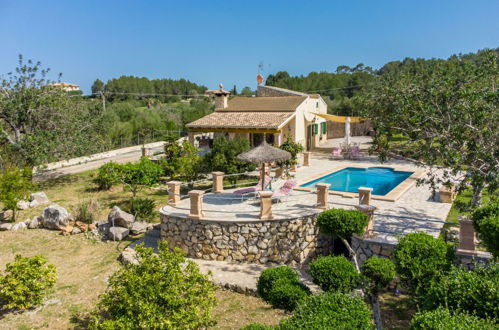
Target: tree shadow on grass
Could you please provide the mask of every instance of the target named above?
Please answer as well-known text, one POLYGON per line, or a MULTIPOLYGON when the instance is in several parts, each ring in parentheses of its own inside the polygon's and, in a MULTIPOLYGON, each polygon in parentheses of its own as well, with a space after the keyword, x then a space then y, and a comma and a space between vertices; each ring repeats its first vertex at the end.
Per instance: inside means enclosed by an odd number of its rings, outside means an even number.
POLYGON ((64 185, 71 184, 79 180, 80 178, 74 175, 67 175, 55 177, 49 175, 47 176, 43 175, 43 176, 34 177, 35 185, 41 190, 47 189, 57 185, 64 185), (39 181, 41 177, 43 181, 39 181))
POLYGON ((91 319, 91 317, 89 313, 78 313, 80 314, 75 314, 71 316, 70 321, 74 326, 73 330, 74 329, 88 329, 91 319))

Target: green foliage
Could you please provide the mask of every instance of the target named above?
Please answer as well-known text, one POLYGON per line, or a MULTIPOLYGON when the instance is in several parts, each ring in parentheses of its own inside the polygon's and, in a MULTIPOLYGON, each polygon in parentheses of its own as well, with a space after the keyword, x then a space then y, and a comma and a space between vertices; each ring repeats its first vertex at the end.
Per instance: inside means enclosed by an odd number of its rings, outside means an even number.
POLYGON ((394 251, 394 255, 398 272, 402 282, 411 292, 417 295, 422 294, 432 281, 437 279, 441 274, 449 270, 454 258, 452 247, 446 244, 443 240, 434 238, 426 233, 412 233, 404 236, 400 240, 394 251))
POLYGON ((290 312, 294 310, 300 302, 307 298, 311 293, 307 286, 301 283, 297 282, 284 278, 285 279, 280 279, 275 282, 274 283, 269 293, 269 303, 275 308, 280 308, 290 312))
POLYGON ((76 210, 75 215, 75 219, 76 221, 80 221, 87 224, 90 224, 97 220, 99 213, 100 206, 97 200, 93 199, 90 200, 86 201, 85 201, 79 204, 76 210))
POLYGON ((202 158, 198 153, 199 150, 193 145, 186 141, 182 143, 172 140, 165 145, 165 159, 160 163, 166 175, 173 177, 178 177, 187 181, 193 181, 197 179, 201 170, 202 164, 202 158))
POLYGON ((333 237, 337 237, 345 239, 349 239, 354 234, 362 235, 364 232, 368 222, 368 217, 360 211, 356 210, 332 209, 320 213, 317 219, 317 225, 322 233, 329 235, 333 237))
POLYGON ((216 301, 214 294, 216 288, 214 284, 210 282, 208 276, 201 273, 198 266, 192 261, 185 258, 179 250, 170 251, 166 242, 160 242, 158 255, 154 254, 153 249, 140 246, 136 247, 139 265, 129 264, 124 266, 110 277, 108 290, 100 298, 98 308, 93 314, 89 325, 89 329, 130 329, 134 328, 177 329, 193 329, 206 328, 213 324, 211 313, 216 301))
POLYGON ((260 297, 266 301, 270 303, 270 293, 276 282, 284 279, 290 282, 295 283, 299 282, 299 278, 296 272, 291 268, 287 266, 277 266, 279 267, 270 268, 266 269, 261 273, 257 283, 257 290, 260 297))
POLYGON ((0 273, 0 309, 26 309, 40 305, 48 291, 54 286, 57 277, 55 265, 47 264, 47 260, 43 256, 25 257, 16 254, 14 262, 6 265, 6 269, 3 276, 0 273))
POLYGON ((395 278, 396 274, 395 265, 391 260, 374 256, 365 261, 363 266, 362 273, 372 293, 376 294, 382 289, 389 285, 395 278))
POLYGON ((239 330, 269 330, 273 329, 273 327, 265 325, 258 323, 250 323, 239 330))
POLYGON ((32 170, 29 168, 22 168, 12 167, 14 168, 5 169, 0 175, 0 201, 3 205, 4 209, 12 210, 13 214, 12 221, 15 222, 16 218, 16 210, 18 210, 17 203, 22 200, 27 200, 32 188, 32 170))
POLYGON ((465 313, 453 312, 451 313, 448 309, 440 308, 439 309, 416 313, 411 321, 410 326, 410 330, 490 330, 497 329, 497 324, 491 320, 482 319, 476 316, 465 313))
POLYGON ((368 307, 361 298, 355 297, 338 292, 328 292, 322 294, 312 295, 297 307, 291 317, 282 321, 277 329, 283 330, 308 329, 312 330, 321 329, 373 329, 371 317, 371 313, 368 307))
POLYGON ((135 218, 141 220, 152 221, 156 213, 155 209, 156 205, 155 200, 147 198, 135 197, 129 200, 129 207, 127 211, 135 216, 135 218))
MULTIPOLYGON (((210 153, 206 154, 205 159, 205 163, 208 165, 209 171, 220 171, 226 174, 242 173, 254 170, 256 165, 254 164, 237 160, 237 155, 250 149, 250 147, 248 139, 239 138, 229 139, 223 136, 222 136, 215 139, 210 153)), ((236 183, 237 177, 231 177, 232 183, 236 183)))
POLYGON ((499 258, 499 200, 493 199, 486 205, 482 207, 475 210, 472 215, 473 224, 476 231, 480 239, 487 248, 487 250, 491 252, 496 260, 499 258))
POLYGON ((487 317, 499 319, 499 264, 493 264, 483 268, 479 268, 473 271, 469 271, 461 268, 454 268, 447 274, 433 280, 429 288, 423 298, 423 307, 428 310, 434 309, 440 306, 448 308, 454 311, 469 312, 481 317, 487 317))
POLYGON ((100 167, 98 170, 98 173, 94 181, 97 185, 99 190, 109 190, 113 186, 121 183, 120 179, 122 174, 122 170, 123 166, 120 164, 113 162, 108 162, 100 167))
POLYGON ((288 136, 285 142, 284 142, 278 147, 281 149, 287 151, 291 154, 291 158, 289 160, 282 162, 279 163, 279 166, 285 166, 296 165, 297 163, 297 155, 304 150, 303 146, 300 143, 294 142, 291 136, 288 136))
POLYGON ((139 162, 135 163, 128 163, 123 165, 120 174, 119 174, 121 183, 122 182, 129 188, 133 195, 134 198, 142 186, 150 186, 157 183, 163 172, 162 167, 158 164, 146 158, 142 158, 139 162))
POLYGON ((320 257, 310 263, 309 272, 313 279, 313 282, 321 287, 325 291, 337 291, 346 293, 350 292, 360 284, 361 277, 352 263, 343 256, 327 256, 325 257, 320 257))

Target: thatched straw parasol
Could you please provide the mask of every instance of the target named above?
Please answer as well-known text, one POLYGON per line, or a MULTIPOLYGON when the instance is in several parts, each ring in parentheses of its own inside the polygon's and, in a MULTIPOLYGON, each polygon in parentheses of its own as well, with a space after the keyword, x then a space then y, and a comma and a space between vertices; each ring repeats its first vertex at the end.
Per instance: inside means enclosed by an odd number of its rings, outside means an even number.
MULTIPOLYGON (((280 162, 288 160, 291 158, 291 154, 287 151, 268 145, 265 141, 258 146, 246 152, 237 155, 237 159, 241 161, 245 161, 254 163, 259 164, 263 164, 273 162, 280 162)), ((262 172, 261 176, 262 180, 262 186, 265 181, 265 166, 262 166, 262 172)))

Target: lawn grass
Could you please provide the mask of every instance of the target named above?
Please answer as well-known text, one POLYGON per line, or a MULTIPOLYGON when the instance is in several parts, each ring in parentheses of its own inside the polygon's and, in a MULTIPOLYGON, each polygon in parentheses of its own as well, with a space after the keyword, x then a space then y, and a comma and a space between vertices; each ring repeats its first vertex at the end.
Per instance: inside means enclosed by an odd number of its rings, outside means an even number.
MULTIPOLYGON (((467 188, 458 194, 452 205, 451 209, 447 217, 447 222, 453 222, 458 223, 458 216, 470 216, 472 212, 470 205, 473 195, 471 188, 467 188)), ((482 194, 482 204, 487 204, 490 200, 493 195, 495 195, 486 190, 484 190, 482 194)))

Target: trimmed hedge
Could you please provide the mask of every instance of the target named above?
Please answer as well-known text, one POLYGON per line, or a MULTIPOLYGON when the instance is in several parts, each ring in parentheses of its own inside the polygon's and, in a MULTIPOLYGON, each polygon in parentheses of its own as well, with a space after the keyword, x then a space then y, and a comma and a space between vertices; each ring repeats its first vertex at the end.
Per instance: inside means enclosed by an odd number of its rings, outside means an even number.
POLYGON ((413 294, 420 295, 428 287, 432 280, 449 270, 454 260, 454 251, 452 247, 440 239, 437 239, 425 233, 412 233, 404 236, 400 240, 394 251, 394 256, 396 261, 397 271, 400 275, 401 280, 405 287, 409 289, 413 294))
POLYGON ((453 310, 472 313, 480 317, 489 317, 499 319, 499 264, 494 264, 484 268, 479 268, 475 271, 470 271, 460 268, 454 268, 447 274, 433 281, 423 298, 423 307, 428 310, 434 309, 440 306, 453 310))
POLYGON ((362 273, 372 290, 376 292, 387 286, 390 282, 394 280, 396 273, 395 268, 395 264, 391 260, 374 256, 365 261, 363 266, 362 273))
POLYGON ((269 296, 269 301, 271 305, 275 308, 280 308, 290 312, 294 310, 300 302, 306 299, 311 293, 308 287, 301 283, 297 282, 291 282, 287 279, 282 279, 275 282, 273 287, 270 291, 269 296))
POLYGON ((275 282, 279 281, 284 279, 290 282, 299 282, 299 278, 296 272, 291 268, 287 266, 278 266, 280 267, 269 268, 263 271, 260 276, 257 283, 257 291, 260 297, 265 301, 270 303, 270 292, 274 286, 275 282))
POLYGON ((323 212, 318 215, 317 222, 320 232, 334 237, 338 237, 346 239, 350 238, 354 234, 363 235, 368 222, 368 216, 357 210, 331 209, 323 212))
POLYGON ((452 313, 447 309, 440 308, 435 310, 417 313, 413 318, 410 324, 410 329, 413 330, 433 330, 490 330, 497 329, 498 325, 493 322, 494 321, 484 319, 464 313, 452 313))
POLYGON ((475 210, 472 215, 473 224, 478 236, 489 252, 493 255, 496 260, 499 258, 499 203, 497 200, 489 201, 489 204, 475 210))
POLYGON ((343 256, 327 256, 325 257, 320 257, 310 263, 309 272, 313 279, 313 282, 321 287, 325 291, 338 291, 346 293, 350 292, 360 284, 361 276, 357 271, 354 265, 347 259, 343 256))
POLYGON ((298 306, 291 317, 282 321, 277 329, 283 330, 308 329, 312 330, 321 329, 372 329, 373 325, 370 310, 363 300, 360 298, 338 292, 328 292, 326 293, 311 296, 300 304, 298 306))

